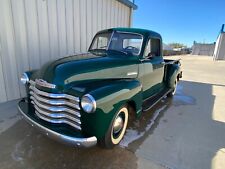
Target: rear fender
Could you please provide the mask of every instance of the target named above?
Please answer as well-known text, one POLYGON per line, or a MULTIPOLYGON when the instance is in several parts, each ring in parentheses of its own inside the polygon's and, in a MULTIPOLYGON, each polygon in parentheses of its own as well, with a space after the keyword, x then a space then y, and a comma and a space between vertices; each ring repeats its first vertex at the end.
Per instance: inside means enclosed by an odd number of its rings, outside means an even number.
POLYGON ((180 68, 179 64, 172 64, 168 65, 167 73, 167 77, 166 82, 167 80, 167 85, 169 88, 173 88, 175 80, 177 79, 180 72, 181 72, 181 68, 180 68))
POLYGON ((81 127, 83 129, 85 133, 88 133, 88 135, 93 135, 97 137, 98 139, 104 137, 104 136, 107 131, 116 112, 124 105, 129 101, 131 101, 131 100, 135 102, 136 111, 137 115, 141 112, 142 104, 142 87, 141 83, 137 80, 121 80, 119 81, 113 81, 112 83, 102 87, 94 90, 88 93, 90 94, 95 98, 97 107, 95 112, 90 114, 86 113, 85 112, 82 116, 85 125, 81 127))

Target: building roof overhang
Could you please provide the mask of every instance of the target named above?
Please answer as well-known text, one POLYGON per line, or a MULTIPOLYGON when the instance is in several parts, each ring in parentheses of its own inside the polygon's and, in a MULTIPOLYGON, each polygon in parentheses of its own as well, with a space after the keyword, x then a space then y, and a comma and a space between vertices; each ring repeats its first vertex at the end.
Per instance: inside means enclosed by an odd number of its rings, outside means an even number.
POLYGON ((135 11, 137 9, 137 5, 135 5, 134 1, 126 0, 116 0, 124 4, 129 7, 134 9, 135 11))

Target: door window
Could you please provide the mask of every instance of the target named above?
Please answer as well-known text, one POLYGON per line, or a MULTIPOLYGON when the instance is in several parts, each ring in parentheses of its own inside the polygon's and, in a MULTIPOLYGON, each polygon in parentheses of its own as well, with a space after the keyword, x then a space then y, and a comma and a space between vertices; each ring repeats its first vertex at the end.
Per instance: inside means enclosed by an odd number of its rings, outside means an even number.
POLYGON ((148 43, 145 49, 144 56, 144 57, 148 58, 151 57, 160 56, 161 54, 160 55, 161 45, 160 41, 161 40, 152 38, 150 39, 149 39, 148 43))

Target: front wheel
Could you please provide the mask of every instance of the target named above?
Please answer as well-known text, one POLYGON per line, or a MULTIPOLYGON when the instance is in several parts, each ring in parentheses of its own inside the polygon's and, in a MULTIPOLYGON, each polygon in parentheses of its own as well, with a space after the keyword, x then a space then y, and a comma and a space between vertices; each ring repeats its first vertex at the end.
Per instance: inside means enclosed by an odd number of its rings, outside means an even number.
POLYGON ((113 148, 114 146, 119 144, 123 137, 125 133, 127 127, 128 121, 128 114, 129 114, 127 106, 123 106, 115 115, 107 132, 105 136, 101 141, 100 139, 100 145, 106 148, 113 148))
POLYGON ((167 96, 169 97, 173 97, 175 95, 177 86, 177 81, 178 83, 177 77, 174 83, 174 85, 171 92, 170 93, 169 92, 167 96))

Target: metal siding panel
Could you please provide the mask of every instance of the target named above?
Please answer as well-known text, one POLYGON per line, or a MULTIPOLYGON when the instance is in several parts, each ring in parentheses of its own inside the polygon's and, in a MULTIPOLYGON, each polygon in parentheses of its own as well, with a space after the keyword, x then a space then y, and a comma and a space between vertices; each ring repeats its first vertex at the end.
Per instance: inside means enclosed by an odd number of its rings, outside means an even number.
POLYGON ((74 25, 73 14, 73 0, 66 0, 66 25, 67 31, 66 29, 67 39, 67 51, 68 49, 67 53, 68 55, 72 55, 74 52, 74 34, 73 29, 74 25))
POLYGON ((1 15, 0 18, 0 34, 2 46, 2 63, 3 73, 5 81, 5 85, 7 96, 7 100, 9 100, 16 99, 20 97, 19 88, 19 80, 17 76, 17 71, 18 73, 15 53, 14 32, 12 17, 11 5, 10 1, 6 0, 2 0, 2 4, 0 6, 1 15))
POLYGON ((80 53, 81 51, 81 42, 80 38, 81 40, 80 21, 80 0, 74 0, 74 43, 75 53, 80 53))
POLYGON ((126 8, 127 8, 124 4, 123 6, 123 14, 122 18, 124 18, 122 20, 124 28, 125 27, 127 27, 126 20, 126 8))
POLYGON ((126 7, 125 10, 125 21, 126 27, 130 27, 129 22, 130 24, 129 19, 130 8, 126 7))
POLYGON ((103 0, 102 5, 102 27, 103 29, 107 28, 107 15, 106 17, 107 13, 106 14, 107 10, 106 8, 107 8, 106 0, 103 0))
POLYGON ((127 27, 128 27, 127 20, 127 14, 126 16, 127 12, 127 6, 124 6, 124 26, 127 27))
MULTIPOLYGON (((18 72, 17 74, 19 78, 23 72, 29 70, 29 59, 28 55, 27 42, 26 25, 25 16, 24 1, 22 0, 11 0, 12 4, 13 20, 14 29, 15 39, 15 54, 16 60, 18 67, 18 72)), ((21 96, 25 96, 25 89, 23 84, 19 83, 20 94, 21 96)))
POLYGON ((92 1, 87 1, 87 11, 86 9, 87 15, 87 26, 86 24, 87 28, 87 39, 86 44, 87 50, 91 42, 92 36, 92 32, 93 26, 92 22, 93 24, 92 17, 92 5, 93 5, 92 1))
POLYGON ((97 33, 98 29, 98 18, 97 20, 98 14, 98 0, 93 0, 92 7, 92 22, 93 26, 92 29, 93 27, 92 32, 92 36, 93 36, 97 33))
POLYGON ((37 9, 36 5, 35 0, 25 0, 25 10, 26 16, 25 14, 26 20, 27 39, 28 49, 28 55, 30 58, 30 68, 32 69, 36 69, 40 67, 40 56, 39 43, 38 28, 37 13, 37 9))
POLYGON ((111 0, 106 0, 107 6, 106 14, 107 18, 107 28, 111 28, 111 23, 110 25, 111 21, 111 7, 110 9, 111 5, 111 0))
POLYGON ((124 6, 125 5, 121 4, 121 26, 124 27, 124 6))
POLYGON ((119 3, 119 20, 118 24, 119 22, 119 27, 122 27, 123 26, 122 19, 122 5, 123 4, 119 3))
POLYGON ((60 56, 59 51, 59 43, 58 38, 57 15, 57 5, 55 0, 49 0, 47 1, 48 9, 48 17, 49 33, 50 49, 50 57, 52 60, 58 58, 60 56))
POLYGON ((86 52, 87 50, 87 41, 86 43, 87 37, 87 29, 86 25, 87 27, 86 21, 87 23, 86 10, 86 0, 81 0, 80 3, 80 17, 81 23, 80 21, 81 29, 81 52, 86 52))
POLYGON ((66 55, 67 55, 67 47, 66 30, 66 26, 65 9, 65 1, 63 0, 57 0, 57 12, 58 20, 57 24, 58 22, 58 27, 59 47, 60 57, 62 57, 66 55))
POLYGON ((119 2, 117 1, 115 1, 115 25, 113 26, 118 27, 119 26, 118 22, 119 14, 118 16, 119 12, 119 2))
POLYGON ((111 22, 110 25, 111 27, 115 27, 115 0, 111 0, 111 11, 110 9, 111 13, 110 11, 111 18, 111 22))
POLYGON ((6 93, 5 82, 3 74, 3 70, 2 61, 1 62, 2 58, 2 54, 1 49, 2 51, 1 46, 1 35, 0 38, 0 102, 2 102, 7 101, 7 97, 6 93))
POLYGON ((38 0, 37 3, 37 7, 38 23, 39 35, 40 55, 41 65, 45 64, 46 62, 50 60, 50 50, 49 37, 48 20, 47 5, 47 1, 40 1, 38 0))
POLYGON ((98 30, 99 32, 102 28, 102 16, 103 18, 102 11, 102 4, 103 0, 98 0, 98 10, 97 11, 98 15, 97 13, 98 17, 97 16, 98 24, 98 30))

